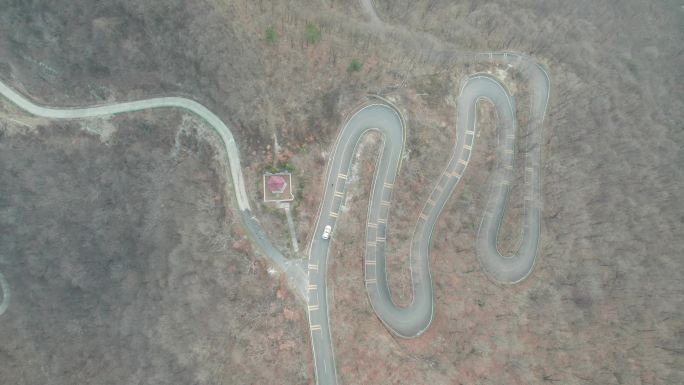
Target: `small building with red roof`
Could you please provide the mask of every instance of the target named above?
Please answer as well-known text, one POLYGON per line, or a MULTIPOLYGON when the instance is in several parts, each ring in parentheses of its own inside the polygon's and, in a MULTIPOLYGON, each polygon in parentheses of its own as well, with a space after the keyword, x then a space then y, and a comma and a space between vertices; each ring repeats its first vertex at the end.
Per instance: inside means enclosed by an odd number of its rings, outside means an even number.
POLYGON ((266 173, 263 175, 264 187, 264 202, 279 202, 292 201, 294 197, 291 190, 291 174, 286 172, 276 173, 277 174, 266 173))
POLYGON ((287 184, 284 177, 280 175, 271 175, 267 177, 267 186, 269 190, 272 194, 282 194, 286 188, 287 184))

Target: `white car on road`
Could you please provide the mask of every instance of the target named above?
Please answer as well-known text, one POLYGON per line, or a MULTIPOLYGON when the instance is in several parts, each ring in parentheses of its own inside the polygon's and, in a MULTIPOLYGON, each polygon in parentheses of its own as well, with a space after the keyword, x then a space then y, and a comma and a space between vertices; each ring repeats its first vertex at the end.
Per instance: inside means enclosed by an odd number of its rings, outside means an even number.
POLYGON ((322 234, 322 239, 327 240, 330 238, 331 229, 332 229, 330 225, 326 225, 322 234))

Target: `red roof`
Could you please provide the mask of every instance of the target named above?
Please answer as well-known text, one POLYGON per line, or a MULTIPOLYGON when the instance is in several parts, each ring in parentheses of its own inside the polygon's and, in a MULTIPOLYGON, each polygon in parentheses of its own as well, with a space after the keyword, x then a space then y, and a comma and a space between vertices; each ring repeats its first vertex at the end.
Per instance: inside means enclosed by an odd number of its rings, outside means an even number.
POLYGON ((285 190, 286 183, 285 179, 281 176, 275 175, 268 177, 267 185, 271 193, 281 193, 285 190))

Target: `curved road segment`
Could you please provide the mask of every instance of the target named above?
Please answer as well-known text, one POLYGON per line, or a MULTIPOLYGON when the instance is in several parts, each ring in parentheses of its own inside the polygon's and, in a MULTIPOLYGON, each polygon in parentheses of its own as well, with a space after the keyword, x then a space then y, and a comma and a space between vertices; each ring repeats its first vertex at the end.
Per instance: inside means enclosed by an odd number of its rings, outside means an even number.
MULTIPOLYGON (((514 68, 526 79, 530 92, 530 107, 528 123, 524 133, 524 205, 521 243, 517 251, 512 255, 504 256, 497 250, 497 238, 506 208, 511 184, 513 180, 513 163, 516 150, 514 144, 517 129, 514 104, 511 98, 507 96, 510 109, 506 110, 502 105, 493 100, 497 110, 500 125, 497 155, 499 162, 492 179, 491 188, 487 204, 478 232, 476 243, 477 254, 483 268, 492 279, 501 283, 512 284, 523 280, 532 272, 536 258, 541 229, 543 203, 541 194, 542 178, 541 172, 542 156, 541 148, 543 143, 542 130, 547 107, 550 89, 550 81, 547 73, 541 65, 524 56, 507 53, 486 54, 492 62, 514 68)), ((502 86, 500 94, 507 94, 502 86)), ((471 117, 473 128, 476 122, 471 117)), ((459 109, 463 106, 459 98, 459 109)))
POLYGON ((386 235, 393 187, 401 162, 406 129, 401 117, 392 106, 374 104, 362 108, 347 121, 335 143, 326 176, 326 190, 321 205, 310 249, 308 271, 309 281, 308 310, 317 384, 336 384, 336 376, 328 313, 326 272, 330 241, 319 237, 326 225, 332 226, 333 237, 344 199, 354 154, 361 138, 369 129, 381 133, 383 140, 374 175, 365 233, 366 237, 364 269, 366 289, 373 309, 386 327, 401 338, 412 338, 420 335, 431 325, 434 308, 429 252, 434 227, 447 201, 464 174, 474 149, 477 130, 477 105, 484 100, 492 104, 497 112, 498 163, 490 182, 491 186, 486 208, 478 233, 476 248, 481 265, 488 275, 497 282, 513 284, 522 280, 533 270, 541 228, 541 131, 549 93, 549 79, 542 67, 523 56, 506 53, 483 54, 474 58, 513 67, 525 77, 531 89, 530 121, 525 131, 525 196, 521 246, 515 254, 503 257, 497 248, 497 238, 506 207, 513 176, 517 124, 514 101, 500 82, 488 74, 476 74, 466 80, 459 94, 456 144, 451 158, 418 216, 410 249, 410 265, 414 300, 406 307, 399 307, 392 300, 387 280, 386 261, 386 235))

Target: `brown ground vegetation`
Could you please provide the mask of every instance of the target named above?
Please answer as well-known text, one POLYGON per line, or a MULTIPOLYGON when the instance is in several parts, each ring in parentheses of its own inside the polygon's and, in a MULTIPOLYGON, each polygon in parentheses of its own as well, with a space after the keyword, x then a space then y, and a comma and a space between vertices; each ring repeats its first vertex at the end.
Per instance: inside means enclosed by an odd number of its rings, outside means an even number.
MULTIPOLYGON (((497 287, 482 274, 472 247, 485 198, 495 136, 486 112, 473 164, 443 214, 433 239, 433 260, 437 311, 434 325, 423 337, 408 341, 393 339, 375 318, 365 298, 362 280, 360 237, 339 231, 331 255, 333 330, 341 380, 348 384, 465 383, 671 384, 684 382, 684 329, 681 249, 684 212, 682 167, 684 91, 676 79, 682 79, 682 6, 674 1, 523 1, 510 2, 374 0, 383 21, 392 26, 387 33, 365 23, 355 1, 168 1, 161 3, 119 0, 83 3, 79 1, 5 2, 0 7, 0 77, 47 104, 76 105, 171 94, 191 96, 225 118, 237 136, 252 202, 259 202, 261 172, 272 162, 273 135, 289 156, 300 195, 294 205, 300 243, 305 246, 318 206, 327 154, 345 116, 370 92, 392 97, 407 115, 409 126, 408 158, 401 171, 390 219, 390 283, 399 304, 410 300, 405 256, 415 216, 451 150, 454 103, 460 79, 470 72, 495 69, 482 65, 462 66, 456 49, 520 51, 533 55, 550 69, 552 88, 544 145, 544 230, 538 266, 528 281, 513 287, 497 287), (306 25, 318 27, 321 41, 307 40, 306 25), (276 44, 266 43, 264 33, 269 26, 279 34, 276 44), (364 62, 360 72, 350 73, 346 70, 354 57, 364 62)), ((269 361, 296 379, 309 376, 307 334, 303 326, 294 342, 301 361, 269 361)), ((280 246, 288 243, 284 217, 256 204, 255 211, 267 230, 280 246)), ((516 242, 520 201, 514 197, 500 247, 510 250, 516 242)), ((352 228, 365 220, 365 204, 361 201, 340 219, 352 228)), ((524 119, 525 84, 512 78, 520 113, 524 119)), ((244 336, 262 349, 261 336, 265 331, 256 327, 244 336)), ((178 236, 170 232, 153 241, 162 244, 178 236)), ((250 244, 239 240, 235 247, 247 252, 250 244)), ((267 278, 254 285, 272 285, 267 278)))
POLYGON ((0 122, 0 269, 10 284, 12 303, 0 321, 2 383, 25 384, 222 383, 264 384, 277 378, 290 383, 306 383, 310 370, 304 314, 297 301, 267 271, 267 265, 256 257, 241 229, 230 198, 223 189, 226 170, 216 158, 224 156, 214 145, 218 140, 188 129, 180 130, 187 118, 176 112, 125 115, 109 121, 116 129, 106 141, 82 127, 103 125, 101 121, 49 122, 34 129, 0 122))

